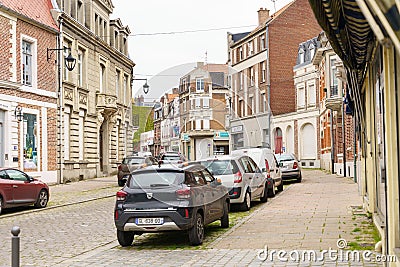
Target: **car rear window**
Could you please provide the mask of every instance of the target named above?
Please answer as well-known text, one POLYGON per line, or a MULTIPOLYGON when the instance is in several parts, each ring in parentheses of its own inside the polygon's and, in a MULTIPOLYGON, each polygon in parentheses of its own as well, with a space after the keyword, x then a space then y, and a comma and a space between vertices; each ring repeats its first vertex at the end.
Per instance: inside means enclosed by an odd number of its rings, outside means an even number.
POLYGON ((279 162, 284 161, 290 161, 294 160, 294 159, 292 155, 288 155, 284 154, 285 155, 279 155, 278 154, 277 159, 279 162))
POLYGON ((232 160, 213 160, 211 161, 202 161, 201 164, 209 170, 214 175, 228 175, 237 173, 239 171, 238 168, 237 164, 232 160))
POLYGON ((168 171, 150 171, 148 172, 140 172, 136 174, 133 174, 130 180, 129 185, 130 188, 148 188, 168 186, 173 185, 177 185, 183 183, 184 179, 184 172, 168 171))
POLYGON ((132 164, 130 165, 139 164, 143 164, 145 162, 145 158, 125 158, 122 163, 123 164, 132 164))
POLYGON ((180 156, 178 155, 164 155, 162 158, 162 160, 171 161, 178 161, 180 160, 180 156))

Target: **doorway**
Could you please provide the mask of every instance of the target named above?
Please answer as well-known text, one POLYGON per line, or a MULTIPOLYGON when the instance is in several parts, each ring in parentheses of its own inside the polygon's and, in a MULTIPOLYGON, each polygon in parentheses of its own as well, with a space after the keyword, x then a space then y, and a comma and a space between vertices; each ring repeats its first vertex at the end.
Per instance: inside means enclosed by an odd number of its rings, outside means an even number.
POLYGON ((99 134, 99 141, 98 139, 99 145, 99 160, 100 172, 103 173, 104 171, 103 159, 104 157, 104 149, 103 142, 104 142, 103 138, 104 134, 103 133, 105 124, 103 123, 100 129, 99 134))
POLYGON ((5 156, 4 145, 5 141, 4 132, 4 124, 5 112, 1 110, 0 111, 0 167, 4 167, 5 163, 5 156))

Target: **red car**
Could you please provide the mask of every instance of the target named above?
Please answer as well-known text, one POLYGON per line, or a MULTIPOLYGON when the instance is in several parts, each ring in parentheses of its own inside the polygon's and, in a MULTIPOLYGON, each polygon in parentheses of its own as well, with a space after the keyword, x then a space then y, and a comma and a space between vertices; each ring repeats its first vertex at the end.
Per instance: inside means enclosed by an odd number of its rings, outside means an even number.
POLYGON ((20 206, 28 206, 34 204, 34 206, 38 208, 42 208, 46 207, 49 199, 49 189, 47 185, 43 182, 33 178, 27 174, 19 170, 11 168, 0 168, 0 215, 3 208, 8 208, 20 206))

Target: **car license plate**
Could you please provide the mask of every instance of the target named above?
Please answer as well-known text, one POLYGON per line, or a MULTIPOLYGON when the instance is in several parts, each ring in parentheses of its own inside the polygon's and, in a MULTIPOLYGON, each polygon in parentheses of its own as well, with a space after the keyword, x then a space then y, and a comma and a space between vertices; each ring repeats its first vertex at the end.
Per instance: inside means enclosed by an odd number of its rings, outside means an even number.
POLYGON ((136 224, 139 225, 158 225, 163 224, 163 219, 165 218, 136 218, 136 224))

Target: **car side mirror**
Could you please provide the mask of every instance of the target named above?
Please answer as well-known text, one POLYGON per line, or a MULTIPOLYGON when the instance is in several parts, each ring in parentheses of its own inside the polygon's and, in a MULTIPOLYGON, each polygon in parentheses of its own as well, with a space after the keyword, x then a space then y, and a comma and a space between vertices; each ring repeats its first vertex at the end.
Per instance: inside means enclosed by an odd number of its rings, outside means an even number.
POLYGON ((283 163, 281 163, 283 162, 279 163, 279 167, 283 167, 283 163))
POLYGON ((218 186, 218 185, 222 185, 222 182, 220 178, 218 178, 214 180, 214 184, 218 186))
POLYGON ((35 179, 31 176, 28 176, 28 180, 29 182, 33 182, 34 180, 35 179))

